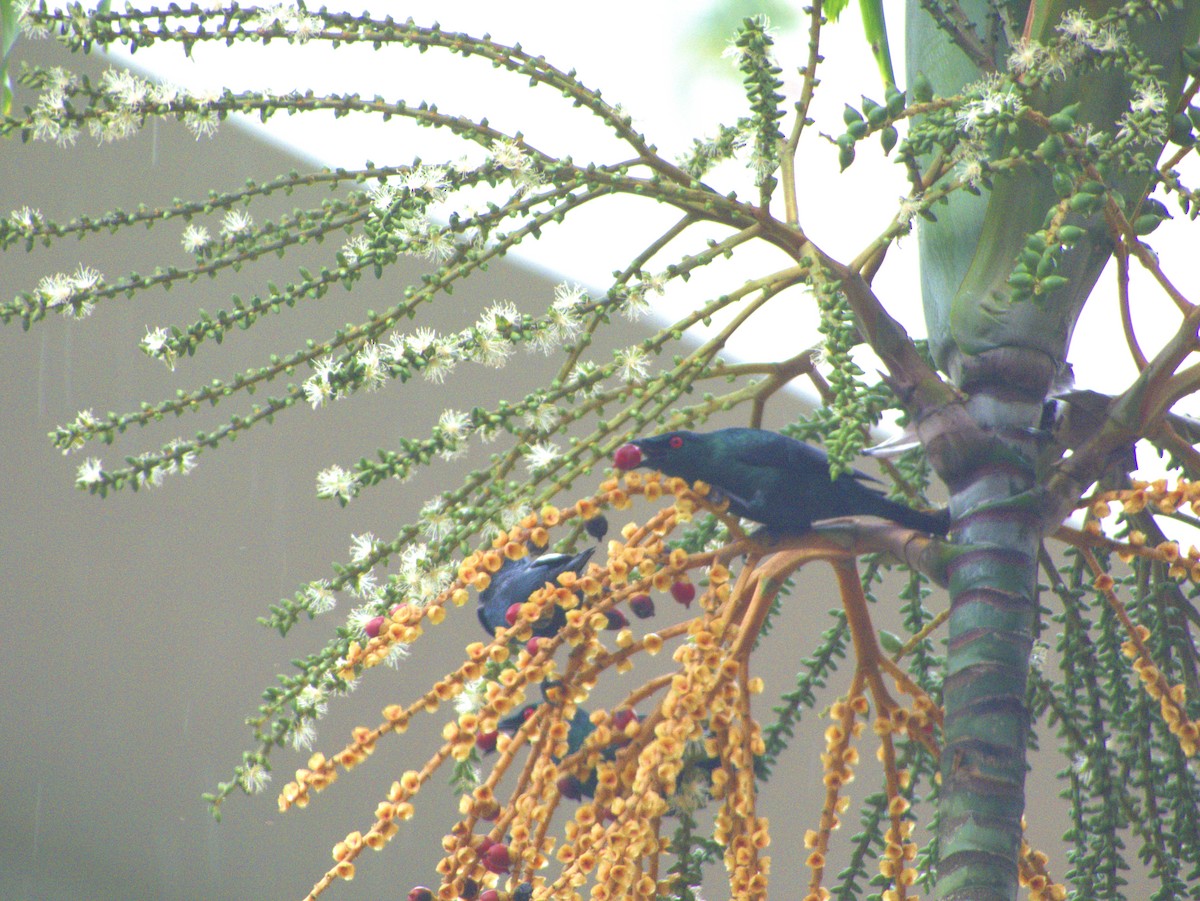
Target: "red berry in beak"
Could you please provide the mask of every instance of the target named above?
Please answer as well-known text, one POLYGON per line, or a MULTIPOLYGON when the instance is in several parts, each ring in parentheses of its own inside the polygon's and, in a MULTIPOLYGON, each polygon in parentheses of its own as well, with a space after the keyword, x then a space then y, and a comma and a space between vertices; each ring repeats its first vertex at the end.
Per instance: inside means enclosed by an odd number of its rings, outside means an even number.
POLYGON ((642 452, 635 444, 629 443, 618 448, 614 453, 613 464, 618 470, 627 470, 635 468, 642 463, 644 458, 642 452))

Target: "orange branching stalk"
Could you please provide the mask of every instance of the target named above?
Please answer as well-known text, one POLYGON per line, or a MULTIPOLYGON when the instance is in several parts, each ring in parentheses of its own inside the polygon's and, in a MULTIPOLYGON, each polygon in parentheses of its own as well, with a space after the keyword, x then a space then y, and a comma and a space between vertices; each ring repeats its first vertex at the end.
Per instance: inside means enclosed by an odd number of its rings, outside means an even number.
POLYGON ((1171 733, 1176 737, 1184 754, 1190 757, 1195 755, 1200 745, 1200 721, 1189 719, 1184 704, 1187 691, 1183 683, 1171 685, 1153 659, 1146 642, 1152 634, 1146 626, 1134 623, 1114 590, 1114 580, 1104 569, 1091 551, 1085 548, 1082 553, 1094 577, 1094 586, 1114 611, 1129 637, 1122 645, 1122 652, 1133 661, 1132 667, 1138 675, 1144 690, 1154 699, 1159 701, 1161 713, 1171 733))
MULTIPOLYGON (((503 566, 551 543, 552 531, 574 529, 603 510, 628 510, 637 498, 670 503, 607 543, 607 560, 560 576, 521 601, 515 622, 488 641, 470 643, 463 663, 410 703, 385 706, 380 724, 353 729, 350 743, 330 756, 315 753, 279 795, 280 810, 306 805, 315 794, 366 759, 383 737, 404 732, 414 717, 466 696, 442 728, 443 743, 420 768, 403 773, 376 807, 374 822, 335 844, 333 865, 311 890, 314 899, 337 879, 351 879, 363 849, 381 850, 411 816, 420 790, 447 761, 474 762, 481 748, 498 751, 487 772, 460 797, 459 818, 444 835, 433 899, 474 898, 491 888, 502 898, 657 898, 674 890, 671 840, 663 826, 679 814, 713 804, 713 837, 724 852, 730 898, 765 899, 770 871, 770 824, 760 813, 755 763, 766 747, 752 704, 765 685, 753 672, 752 652, 787 580, 808 563, 825 562, 835 573, 855 653, 855 668, 845 695, 832 706, 823 755, 825 797, 816 826, 804 835, 810 877, 806 900, 829 898, 826 869, 831 839, 851 801, 844 791, 860 762, 860 745, 869 721, 884 775, 887 823, 879 866, 886 901, 914 901, 917 849, 908 793, 912 780, 897 752, 897 739, 913 741, 936 760, 942 708, 879 646, 855 557, 866 547, 922 551, 866 528, 852 538, 830 529, 766 545, 746 535, 708 497, 707 485, 630 472, 602 483, 599 494, 563 509, 546 506, 462 561, 455 581, 427 605, 395 607, 375 638, 352 646, 342 669, 348 679, 387 659, 393 645, 410 643, 488 586, 503 566), (649 676, 612 707, 594 704, 592 692, 608 672, 624 673, 670 645, 674 666, 649 676), (692 610, 683 621, 638 634, 621 611, 647 601, 652 592, 668 592, 692 610), (715 512, 730 529, 726 543, 690 551, 670 544, 674 531, 701 510, 715 512), (565 627, 533 642, 533 626, 556 607, 565 611, 565 627)), ((1178 687, 1159 685, 1137 628, 1130 624, 1132 649, 1149 690, 1160 692, 1165 714, 1181 738, 1196 726, 1179 716, 1178 687)), ((1037 900, 1062 897, 1047 873, 1045 856, 1025 848, 1020 876, 1037 900)), ((1091 534, 1071 533, 1080 545, 1101 540, 1091 534)))

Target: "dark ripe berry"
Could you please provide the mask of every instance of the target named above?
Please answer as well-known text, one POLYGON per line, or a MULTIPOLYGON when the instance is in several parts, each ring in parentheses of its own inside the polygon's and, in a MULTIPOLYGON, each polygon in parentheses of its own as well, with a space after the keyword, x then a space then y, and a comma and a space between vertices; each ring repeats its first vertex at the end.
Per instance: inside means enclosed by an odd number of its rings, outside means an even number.
POLYGON ((434 901, 434 894, 429 888, 422 886, 418 886, 410 890, 407 896, 408 901, 434 901))
POLYGON ((618 630, 628 625, 628 619, 620 610, 612 610, 606 613, 607 620, 607 624, 606 628, 610 630, 618 630))
POLYGON ((459 896, 462 901, 477 901, 480 891, 480 887, 477 881, 470 878, 464 880, 459 896))
POLYGON ((367 622, 364 627, 364 632, 368 638, 374 638, 378 636, 385 621, 385 617, 381 615, 374 617, 367 622))
POLYGON ((695 585, 689 582, 677 581, 671 585, 670 591, 675 601, 688 608, 696 596, 696 590, 695 585))
POLYGON ((541 638, 537 637, 533 637, 527 642, 526 649, 527 653, 531 656, 536 656, 540 649, 541 642, 541 638))
POLYGON ((476 745, 479 750, 484 753, 490 753, 495 750, 497 744, 498 732, 496 731, 479 733, 476 738, 476 745))
POLYGON ((514 891, 511 897, 511 901, 528 901, 532 898, 533 890, 531 883, 527 882, 522 882, 514 891))
POLYGON ((409 605, 402 603, 394 605, 390 608, 389 615, 394 618, 398 618, 402 613, 407 613, 409 605))
POLYGON ((643 461, 643 455, 640 449, 635 445, 631 443, 620 447, 615 451, 613 459, 613 465, 620 470, 628 470, 636 467, 643 461))
POLYGON ((585 522, 585 529, 590 537, 598 541, 602 540, 608 532, 608 522, 605 516, 601 514, 590 519, 585 522))
POLYGON ((510 605, 505 614, 505 619, 508 626, 511 627, 516 621, 519 615, 522 604, 520 602, 510 605))
POLYGON ((488 889, 479 894, 479 901, 500 901, 500 893, 495 889, 488 889))
POLYGON ((483 855, 482 862, 489 871, 498 874, 508 873, 511 868, 511 860, 507 844, 498 842, 491 845, 483 855))
POLYGON ((635 596, 630 600, 629 605, 632 612, 640 619, 644 619, 653 617, 655 613, 655 607, 652 598, 646 594, 640 594, 635 596))
POLYGON ((495 840, 486 835, 481 838, 476 850, 481 860, 489 848, 497 843, 495 840))
POLYGON ((639 718, 635 710, 624 708, 617 711, 613 714, 613 724, 616 729, 623 732, 626 726, 631 722, 637 722, 639 718))
POLYGON ((577 801, 581 800, 583 793, 583 785, 579 779, 573 775, 565 775, 558 779, 556 785, 561 796, 570 800, 577 801))

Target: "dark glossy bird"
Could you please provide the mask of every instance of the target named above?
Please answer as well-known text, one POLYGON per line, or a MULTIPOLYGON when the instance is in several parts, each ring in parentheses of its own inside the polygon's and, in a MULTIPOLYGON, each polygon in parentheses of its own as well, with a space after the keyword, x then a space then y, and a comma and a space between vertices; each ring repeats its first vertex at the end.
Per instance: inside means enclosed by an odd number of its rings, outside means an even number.
MULTIPOLYGON (((531 594, 549 583, 555 585, 560 574, 567 572, 581 573, 596 549, 589 548, 575 555, 551 553, 507 561, 492 577, 490 585, 479 595, 477 612, 479 620, 485 630, 494 637, 497 630, 511 625, 508 615, 509 608, 526 602, 531 594)), ((566 622, 564 610, 557 607, 533 625, 533 636, 548 637, 555 635, 566 622)))
POLYGON ((613 464, 622 471, 644 466, 692 482, 703 479, 729 501, 729 513, 763 524, 772 535, 796 535, 808 531, 814 522, 838 517, 864 515, 878 516, 914 530, 942 535, 949 529, 947 511, 925 513, 890 500, 863 482, 878 481, 856 469, 830 480, 828 458, 822 450, 781 434, 754 428, 730 428, 706 433, 679 431, 637 440, 616 449, 613 464))

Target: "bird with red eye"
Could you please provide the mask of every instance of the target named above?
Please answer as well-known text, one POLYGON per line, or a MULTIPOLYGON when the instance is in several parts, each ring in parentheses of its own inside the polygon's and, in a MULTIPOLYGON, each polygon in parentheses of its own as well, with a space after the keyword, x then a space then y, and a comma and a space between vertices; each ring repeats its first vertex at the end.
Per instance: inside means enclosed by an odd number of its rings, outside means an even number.
POLYGON ((943 536, 949 529, 948 511, 922 512, 891 500, 865 483, 878 481, 856 469, 830 479, 828 458, 822 450, 790 437, 772 431, 749 428, 730 428, 704 433, 682 430, 632 441, 616 449, 612 463, 622 472, 643 466, 691 482, 702 479, 729 501, 729 513, 764 525, 769 533, 778 536, 799 535, 811 529, 813 522, 840 517, 866 515, 883 518, 914 530, 943 536))

